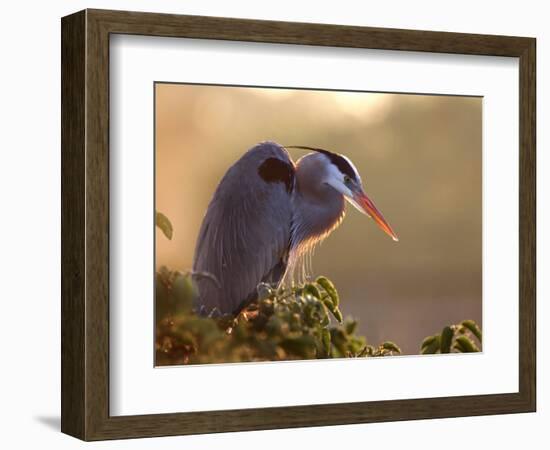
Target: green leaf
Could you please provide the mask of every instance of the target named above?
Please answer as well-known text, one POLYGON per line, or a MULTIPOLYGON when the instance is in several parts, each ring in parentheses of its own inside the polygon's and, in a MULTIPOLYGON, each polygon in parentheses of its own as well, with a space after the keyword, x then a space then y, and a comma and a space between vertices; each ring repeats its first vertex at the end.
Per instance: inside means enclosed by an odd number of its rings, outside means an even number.
POLYGON ((455 343, 455 349, 463 353, 478 352, 479 352, 479 350, 472 340, 467 337, 463 335, 457 337, 455 343))
POLYGON ((321 276, 316 279, 316 283, 320 285, 330 297, 335 306, 339 306, 339 296, 335 287, 333 283, 325 277, 321 276))
POLYGON ((319 290, 315 284, 311 283, 307 283, 304 287, 304 291, 305 293, 309 293, 312 296, 318 299, 321 299, 321 294, 319 290))
POLYGON ((437 336, 436 335, 425 337, 421 344, 421 348, 423 348, 432 344, 432 342, 436 340, 437 336))
POLYGON ((322 330, 322 341, 324 350, 327 357, 330 357, 331 351, 331 338, 330 331, 326 328, 322 330))
POLYGON ((421 354, 434 354, 439 350, 440 346, 440 337, 437 335, 433 336, 432 336, 425 338, 422 344, 421 354))
POLYGON ((341 312, 338 307, 333 304, 330 298, 326 297, 324 297, 322 301, 323 303, 326 307, 332 314, 339 323, 343 323, 343 317, 341 312))
POLYGON ((401 354, 401 350, 394 342, 390 341, 385 341, 382 345, 383 348, 390 351, 401 354))
POLYGON ((461 324, 471 332, 479 341, 481 344, 482 338, 482 334, 480 329, 474 320, 466 320, 461 323, 461 324))
POLYGON ((326 296, 325 295, 322 299, 322 303, 325 305, 328 310, 332 312, 336 308, 330 297, 326 296))
POLYGON ((155 222, 157 227, 159 227, 165 236, 170 240, 172 239, 173 233, 173 228, 171 223, 167 217, 163 214, 157 211, 156 214, 156 218, 155 222))
POLYGON ((451 346, 454 333, 451 327, 449 326, 445 326, 447 327, 444 327, 441 333, 440 340, 440 349, 441 353, 450 353, 451 346))
POLYGON ((333 311, 331 311, 334 316, 339 323, 342 323, 343 321, 343 317, 341 312, 337 306, 333 311))

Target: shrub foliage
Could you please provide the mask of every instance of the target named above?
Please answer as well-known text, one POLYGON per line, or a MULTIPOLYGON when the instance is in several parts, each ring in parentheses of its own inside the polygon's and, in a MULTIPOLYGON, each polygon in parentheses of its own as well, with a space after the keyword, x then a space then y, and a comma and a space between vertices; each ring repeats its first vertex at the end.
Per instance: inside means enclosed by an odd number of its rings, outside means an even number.
POLYGON ((442 329, 441 333, 426 337, 421 344, 421 354, 449 353, 453 352, 464 353, 479 352, 481 347, 482 333, 478 325, 472 320, 466 320, 458 324, 446 326, 442 329))
MULTIPOLYGON (((193 313, 193 299, 197 295, 192 281, 193 277, 207 275, 184 273, 161 268, 156 276, 156 337, 155 341, 156 365, 169 365, 310 359, 389 356, 402 353, 395 343, 387 341, 374 346, 356 332, 358 322, 350 318, 344 319, 339 308, 340 298, 332 282, 325 277, 319 277, 315 281, 289 289, 275 290, 264 284, 258 285, 258 300, 235 316, 203 317, 193 313)), ((445 327, 440 334, 427 337, 421 345, 421 354, 480 351, 481 331, 473 321, 465 321, 460 324, 445 327)))

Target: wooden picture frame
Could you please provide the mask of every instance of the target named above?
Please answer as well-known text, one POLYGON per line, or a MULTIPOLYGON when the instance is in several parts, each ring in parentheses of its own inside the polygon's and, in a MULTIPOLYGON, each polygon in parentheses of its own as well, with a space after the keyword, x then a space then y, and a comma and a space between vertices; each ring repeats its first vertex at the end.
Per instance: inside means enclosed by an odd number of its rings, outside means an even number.
POLYGON ((360 423, 525 412, 536 411, 535 258, 536 231, 535 174, 535 106, 536 42, 534 38, 497 36, 330 25, 98 10, 85 10, 63 18, 61 23, 62 37, 62 408, 61 427, 63 432, 85 440, 130 438, 360 423), (127 416, 109 416, 109 35, 118 33, 144 35, 310 45, 512 57, 519 57, 520 176, 519 229, 519 392, 503 394, 281 407, 254 409, 127 416))

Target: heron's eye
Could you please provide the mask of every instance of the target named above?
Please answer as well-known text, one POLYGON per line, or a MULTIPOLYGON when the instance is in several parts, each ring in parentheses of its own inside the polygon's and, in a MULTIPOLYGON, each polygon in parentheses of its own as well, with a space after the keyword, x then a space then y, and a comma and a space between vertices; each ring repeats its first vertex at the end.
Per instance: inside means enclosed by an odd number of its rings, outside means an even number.
POLYGON ((344 178, 344 183, 347 184, 351 182, 351 178, 349 176, 345 175, 344 178))

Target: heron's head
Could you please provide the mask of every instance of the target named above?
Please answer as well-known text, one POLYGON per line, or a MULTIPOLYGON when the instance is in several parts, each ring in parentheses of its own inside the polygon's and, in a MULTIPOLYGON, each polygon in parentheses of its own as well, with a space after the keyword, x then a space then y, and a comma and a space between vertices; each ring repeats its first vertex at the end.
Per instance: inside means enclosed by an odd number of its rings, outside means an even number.
POLYGON ((365 193, 360 175, 351 160, 345 156, 325 150, 316 148, 297 146, 288 146, 291 148, 297 148, 313 150, 317 153, 311 155, 323 168, 321 182, 329 186, 339 192, 350 203, 358 210, 369 217, 373 219, 378 226, 395 241, 398 241, 398 237, 370 198, 365 193))

